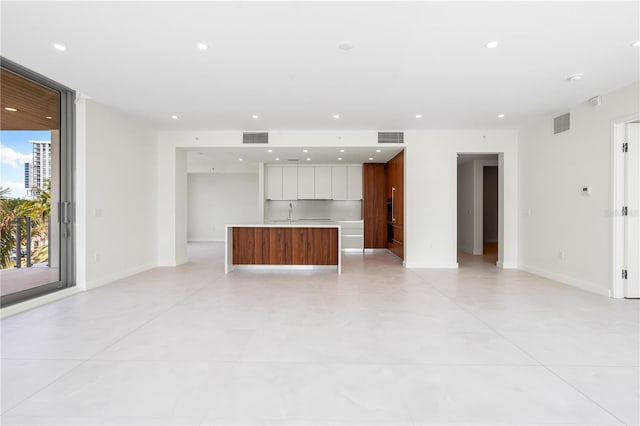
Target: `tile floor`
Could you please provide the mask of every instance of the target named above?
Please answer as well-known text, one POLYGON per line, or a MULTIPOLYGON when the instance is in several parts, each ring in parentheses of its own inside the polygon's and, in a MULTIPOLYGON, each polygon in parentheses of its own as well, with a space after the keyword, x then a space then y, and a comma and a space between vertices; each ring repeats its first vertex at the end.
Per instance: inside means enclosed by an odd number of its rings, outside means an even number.
POLYGON ((221 244, 191 244, 191 263, 175 268, 160 268, 2 320, 2 425, 184 425, 229 424, 478 424, 561 424, 582 425, 637 424, 640 420, 639 369, 640 301, 607 299, 519 271, 503 271, 472 257, 461 257, 461 270, 405 270, 392 255, 345 255, 342 276, 329 272, 237 272, 224 276, 221 244))

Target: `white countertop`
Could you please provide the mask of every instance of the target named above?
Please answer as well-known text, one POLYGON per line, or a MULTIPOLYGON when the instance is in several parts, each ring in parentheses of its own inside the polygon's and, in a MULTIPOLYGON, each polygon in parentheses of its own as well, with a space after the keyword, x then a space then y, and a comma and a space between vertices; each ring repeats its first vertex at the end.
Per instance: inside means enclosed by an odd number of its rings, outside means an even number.
POLYGON ((340 224, 333 222, 317 222, 307 221, 297 222, 295 221, 291 222, 288 221, 284 222, 276 222, 260 224, 230 224, 226 225, 226 228, 251 227, 282 228, 340 228, 340 224))
POLYGON ((363 223, 363 220, 330 220, 320 219, 316 220, 312 219, 294 219, 290 221, 285 219, 277 219, 273 220, 265 220, 265 224, 289 224, 287 223, 296 224, 348 224, 355 223, 353 224, 363 223))

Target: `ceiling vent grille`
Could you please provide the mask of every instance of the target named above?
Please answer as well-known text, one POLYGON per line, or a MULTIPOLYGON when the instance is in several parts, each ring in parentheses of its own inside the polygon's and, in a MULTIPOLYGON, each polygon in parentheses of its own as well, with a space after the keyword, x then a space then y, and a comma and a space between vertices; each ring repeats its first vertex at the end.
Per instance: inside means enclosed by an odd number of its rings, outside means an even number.
POLYGON ((396 144, 400 144, 404 143, 404 132, 378 132, 378 144, 387 144, 391 143, 396 144))
POLYGON ((565 113, 567 114, 564 114, 554 118, 554 134, 557 134, 566 131, 570 129, 570 113, 565 113))
POLYGON ((268 144, 268 132, 243 132, 243 144, 268 144))

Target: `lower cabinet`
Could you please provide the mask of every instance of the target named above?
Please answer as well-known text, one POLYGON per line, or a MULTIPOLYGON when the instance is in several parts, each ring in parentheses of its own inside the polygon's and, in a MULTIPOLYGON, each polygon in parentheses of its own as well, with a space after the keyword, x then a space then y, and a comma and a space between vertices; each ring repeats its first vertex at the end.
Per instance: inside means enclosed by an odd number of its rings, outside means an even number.
POLYGON ((349 249, 353 249, 364 250, 364 225, 362 221, 338 221, 337 223, 341 225, 341 246, 342 250, 349 249))
POLYGON ((338 265, 338 228, 288 227, 234 227, 232 231, 233 245, 233 264, 238 265, 338 265))

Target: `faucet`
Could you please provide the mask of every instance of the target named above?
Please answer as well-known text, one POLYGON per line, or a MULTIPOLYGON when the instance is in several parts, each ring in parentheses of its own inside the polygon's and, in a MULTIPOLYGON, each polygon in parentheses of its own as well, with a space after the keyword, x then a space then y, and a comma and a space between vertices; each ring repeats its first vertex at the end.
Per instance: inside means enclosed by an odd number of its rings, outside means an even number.
POLYGON ((292 218, 292 214, 293 208, 292 203, 289 203, 288 214, 288 219, 291 224, 292 218))

